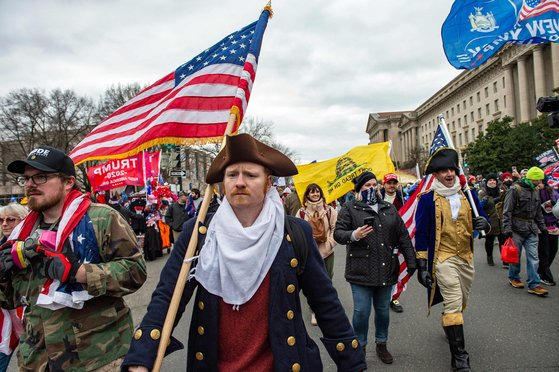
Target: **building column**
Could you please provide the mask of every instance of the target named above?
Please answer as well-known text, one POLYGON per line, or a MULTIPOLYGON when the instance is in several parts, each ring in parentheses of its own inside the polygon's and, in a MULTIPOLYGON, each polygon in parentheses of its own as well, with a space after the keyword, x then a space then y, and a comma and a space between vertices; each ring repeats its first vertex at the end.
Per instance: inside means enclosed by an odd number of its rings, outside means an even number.
POLYGON ((547 95, 544 72, 545 72, 544 56, 543 55, 542 46, 538 46, 533 50, 534 72, 535 89, 536 99, 540 97, 547 95))
POLYGON ((517 123, 523 122, 527 122, 530 120, 529 113, 528 81, 526 61, 526 57, 520 57, 518 60, 518 82, 519 106, 519 117, 517 123))
POLYGON ((513 70, 513 64, 508 65, 504 66, 505 87, 506 97, 506 102, 505 115, 512 117, 517 121, 516 114, 516 105, 514 85, 513 70))
POLYGON ((559 88, 559 43, 552 42, 551 45, 551 57, 552 75, 552 79, 553 85, 552 89, 559 88))

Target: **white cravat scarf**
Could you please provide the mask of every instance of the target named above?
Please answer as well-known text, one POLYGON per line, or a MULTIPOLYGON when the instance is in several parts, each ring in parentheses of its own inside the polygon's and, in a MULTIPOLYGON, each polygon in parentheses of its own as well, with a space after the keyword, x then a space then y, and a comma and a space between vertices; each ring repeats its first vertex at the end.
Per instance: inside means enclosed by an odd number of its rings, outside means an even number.
POLYGON ((459 177, 455 177, 455 183, 451 188, 447 187, 443 184, 437 179, 434 180, 432 186, 435 191, 442 196, 446 197, 450 203, 452 218, 455 222, 458 216, 461 203, 461 198, 459 192, 461 187, 459 177))
POLYGON ((205 242, 200 254, 194 275, 197 281, 209 292, 222 298, 224 302, 235 306, 242 305, 252 298, 267 274, 283 241, 284 229, 284 209, 280 198, 275 188, 271 187, 266 194, 262 211, 253 224, 249 227, 243 227, 234 212, 226 197, 222 201, 209 226, 205 242))

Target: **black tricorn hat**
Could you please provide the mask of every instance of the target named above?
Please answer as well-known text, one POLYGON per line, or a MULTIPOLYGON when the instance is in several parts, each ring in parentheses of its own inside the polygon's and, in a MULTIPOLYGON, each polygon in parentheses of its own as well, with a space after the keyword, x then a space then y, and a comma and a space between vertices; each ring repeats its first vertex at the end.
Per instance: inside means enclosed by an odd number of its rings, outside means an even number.
POLYGON ((454 169, 457 175, 459 173, 458 160, 458 154, 455 149, 446 147, 442 147, 435 151, 428 160, 426 166, 425 170, 425 174, 429 174, 435 172, 446 169, 454 169))
POLYGON ((295 165, 289 158, 279 151, 257 140, 248 134, 244 133, 233 136, 227 136, 225 146, 216 157, 210 166, 205 180, 209 184, 217 183, 223 181, 225 168, 230 165, 241 162, 249 162, 259 164, 270 170, 273 175, 283 177, 295 175, 298 171, 295 165))

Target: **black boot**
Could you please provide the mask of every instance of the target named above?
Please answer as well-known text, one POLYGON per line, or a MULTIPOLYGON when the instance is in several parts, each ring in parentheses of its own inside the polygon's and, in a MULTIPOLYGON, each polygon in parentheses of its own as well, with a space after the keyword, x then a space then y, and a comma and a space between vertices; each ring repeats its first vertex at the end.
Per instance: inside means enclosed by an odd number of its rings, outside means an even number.
POLYGON ((376 353, 379 358, 383 363, 388 364, 392 364, 393 362, 393 358, 389 351, 387 349, 386 343, 377 343, 376 346, 376 353))
POLYGON ((490 266, 494 266, 494 261, 492 256, 487 256, 487 264, 490 266))
POLYGON ((463 325, 456 325, 444 327, 446 333, 448 337, 451 354, 451 364, 453 371, 457 371, 464 372, 471 371, 469 361, 469 356, 465 348, 465 344, 463 330, 463 325))

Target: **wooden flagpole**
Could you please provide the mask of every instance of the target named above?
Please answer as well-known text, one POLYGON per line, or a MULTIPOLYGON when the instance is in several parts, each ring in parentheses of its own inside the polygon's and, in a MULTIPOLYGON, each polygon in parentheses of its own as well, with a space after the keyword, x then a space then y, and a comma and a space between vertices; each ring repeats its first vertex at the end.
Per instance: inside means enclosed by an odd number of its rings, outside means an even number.
MULTIPOLYGON (((171 300, 162 330, 158 351, 153 370, 155 372, 159 372, 161 368, 166 349, 168 345, 180 302, 191 266, 191 259, 194 255, 198 241, 198 225, 205 220, 207 212, 212 196, 212 186, 208 184, 205 191, 204 197, 197 216, 196 221, 183 262, 171 300)), ((236 114, 232 113, 229 118, 222 143, 221 150, 225 146, 226 136, 232 133, 233 126, 237 119, 236 114)))

